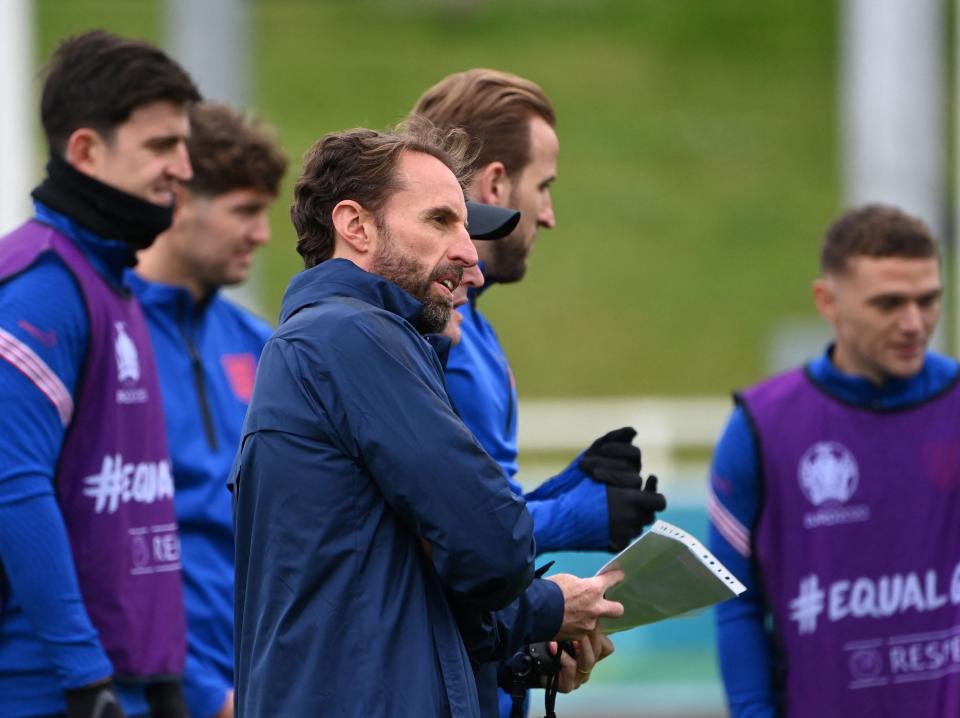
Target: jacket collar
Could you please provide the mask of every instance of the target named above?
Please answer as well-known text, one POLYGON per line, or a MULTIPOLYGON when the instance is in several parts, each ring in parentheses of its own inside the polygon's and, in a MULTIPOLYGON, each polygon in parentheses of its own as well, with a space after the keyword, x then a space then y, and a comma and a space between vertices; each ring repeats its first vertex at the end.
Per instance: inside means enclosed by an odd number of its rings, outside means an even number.
POLYGON ((303 308, 313 305, 325 299, 336 297, 348 297, 360 300, 395 314, 416 326, 423 304, 395 284, 377 275, 367 272, 347 259, 331 259, 295 275, 283 296, 279 321, 283 323, 303 308))
POLYGON ((192 294, 186 289, 182 287, 148 280, 138 274, 133 269, 128 269, 124 275, 124 284, 135 294, 142 305, 146 307, 154 307, 167 314, 181 318, 198 315, 204 312, 210 305, 217 292, 212 293, 200 302, 195 302, 192 294))

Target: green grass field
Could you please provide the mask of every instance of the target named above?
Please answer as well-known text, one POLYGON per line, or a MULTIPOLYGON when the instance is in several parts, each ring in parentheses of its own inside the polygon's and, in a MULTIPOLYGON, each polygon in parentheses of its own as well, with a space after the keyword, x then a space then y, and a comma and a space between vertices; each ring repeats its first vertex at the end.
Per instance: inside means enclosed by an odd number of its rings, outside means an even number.
MULTIPOLYGON (((483 300, 511 357, 522 396, 722 393, 762 375, 768 336, 782 318, 812 315, 809 292, 821 230, 841 205, 837 181, 835 83, 837 6, 832 1, 732 0, 722 3, 687 0, 354 0, 348 1, 264 0, 254 3, 255 51, 254 107, 276 126, 295 166, 273 215, 274 242, 265 255, 264 304, 274 318, 284 286, 299 264, 287 215, 293 176, 305 147, 325 132, 359 125, 382 127, 400 119, 424 89, 451 71, 490 65, 538 80, 557 105, 561 143, 560 172, 554 195, 559 227, 540 236, 528 278, 521 284, 492 290, 483 300)), ((160 4, 145 0, 37 0, 40 57, 63 35, 96 26, 161 41, 160 4)))

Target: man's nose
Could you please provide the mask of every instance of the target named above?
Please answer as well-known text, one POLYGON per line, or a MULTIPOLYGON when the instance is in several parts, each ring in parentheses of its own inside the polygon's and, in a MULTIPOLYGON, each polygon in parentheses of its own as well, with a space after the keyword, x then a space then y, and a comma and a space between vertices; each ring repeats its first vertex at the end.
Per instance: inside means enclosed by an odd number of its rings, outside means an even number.
POLYGON ((460 226, 453 241, 448 255, 451 260, 460 263, 466 268, 470 268, 478 263, 478 256, 476 248, 465 226, 460 226))
POLYGON ((271 237, 270 225, 266 210, 259 213, 255 219, 249 235, 250 241, 257 245, 262 245, 266 244, 270 241, 271 237))
POLYGON ((185 141, 178 144, 168 165, 167 170, 168 175, 182 182, 188 181, 193 177, 192 167, 185 141))
POLYGON ((900 320, 899 324, 901 329, 906 332, 917 333, 922 332, 924 325, 924 313, 920 306, 912 302, 908 302, 904 308, 900 316, 900 320))
POLYGON ((484 285, 484 277, 478 265, 475 264, 464 269, 461 281, 461 287, 468 288, 478 288, 484 285))
POLYGON ((546 196, 546 200, 537 217, 537 224, 543 228, 552 229, 556 227, 556 221, 552 204, 552 198, 548 190, 546 196))

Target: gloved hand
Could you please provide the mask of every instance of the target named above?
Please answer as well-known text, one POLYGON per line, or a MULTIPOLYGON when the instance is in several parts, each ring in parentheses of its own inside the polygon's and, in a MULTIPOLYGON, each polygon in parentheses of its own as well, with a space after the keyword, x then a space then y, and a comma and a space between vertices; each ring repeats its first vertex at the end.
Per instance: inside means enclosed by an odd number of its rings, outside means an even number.
POLYGON ((65 691, 66 705, 66 718, 125 718, 125 714, 116 695, 112 680, 65 691))
POLYGON ((642 467, 640 449, 632 444, 637 432, 631 427, 624 427, 609 432, 596 440, 583 453, 579 462, 580 469, 593 479, 602 483, 618 485, 633 485, 639 480, 639 474, 642 467))
POLYGON ((610 531, 610 551, 618 552, 626 548, 633 539, 641 533, 643 528, 653 523, 656 519, 656 512, 665 510, 667 504, 664 496, 657 492, 658 478, 651 474, 644 485, 638 475, 636 485, 619 485, 611 482, 606 485, 610 531))
POLYGON ((656 512, 666 509, 666 498, 657 492, 657 477, 651 476, 644 485, 640 472, 642 466, 640 449, 632 444, 637 432, 631 427, 624 427, 608 433, 596 440, 584 453, 579 463, 580 468, 595 481, 606 485, 610 534, 609 550, 617 552, 629 545, 630 541, 641 533, 643 528, 656 520, 656 512))
POLYGON ((181 683, 177 680, 167 680, 147 684, 145 688, 145 696, 150 709, 150 718, 189 718, 189 712, 182 691, 181 683))

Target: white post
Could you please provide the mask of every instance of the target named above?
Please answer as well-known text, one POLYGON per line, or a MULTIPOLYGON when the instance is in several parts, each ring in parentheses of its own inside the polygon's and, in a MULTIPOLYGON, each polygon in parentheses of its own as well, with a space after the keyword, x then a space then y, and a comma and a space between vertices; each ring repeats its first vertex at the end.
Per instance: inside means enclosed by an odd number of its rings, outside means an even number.
MULTIPOLYGON (((239 109, 245 109, 249 100, 251 39, 252 34, 250 20, 251 4, 244 0, 165 0, 165 26, 166 44, 171 54, 191 75, 205 99, 224 101, 239 109)), ((259 289, 262 284, 259 263, 255 263, 249 278, 245 284, 229 288, 225 291, 233 300, 255 311, 260 310, 259 289)))
POLYGON ((945 211, 944 201, 945 141, 944 103, 945 89, 945 41, 944 14, 941 0, 845 0, 843 5, 841 55, 841 101, 845 199, 851 204, 880 201, 895 204, 926 221, 939 239, 943 238, 945 211))
POLYGON ((190 73, 205 98, 224 101, 241 108, 245 106, 249 97, 250 57, 250 3, 242 0, 165 0, 165 27, 166 45, 174 58, 190 73))
POLYGON ((33 3, 29 0, 3 0, 0 4, 0 234, 7 232, 29 217, 31 207, 29 193, 35 181, 34 150, 32 124, 38 115, 31 92, 31 79, 35 73, 33 62, 34 32, 33 3))

